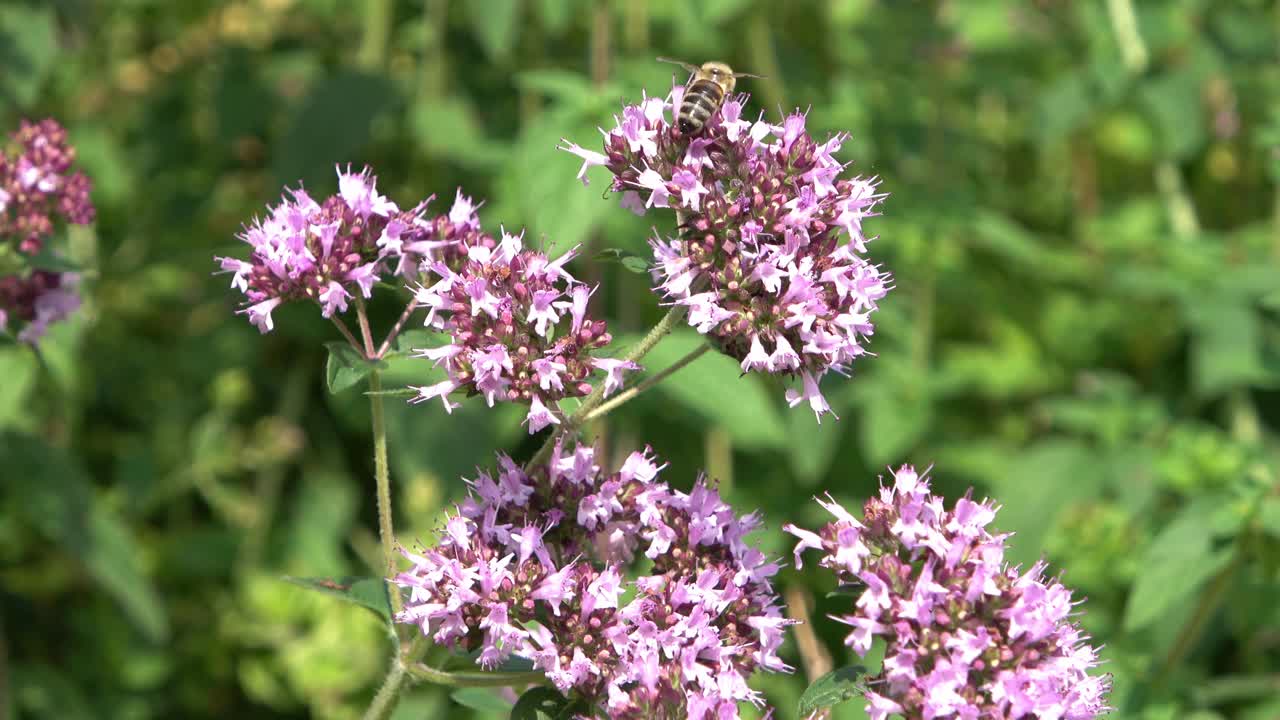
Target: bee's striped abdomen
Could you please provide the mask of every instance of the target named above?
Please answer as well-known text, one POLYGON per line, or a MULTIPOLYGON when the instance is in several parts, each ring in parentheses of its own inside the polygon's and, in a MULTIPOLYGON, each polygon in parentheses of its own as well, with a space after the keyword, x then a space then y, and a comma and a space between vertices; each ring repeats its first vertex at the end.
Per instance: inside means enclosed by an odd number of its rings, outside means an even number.
POLYGON ((684 95, 679 112, 678 123, 681 134, 692 135, 700 133, 705 124, 719 108, 725 97, 725 90, 720 84, 705 78, 694 80, 684 95))

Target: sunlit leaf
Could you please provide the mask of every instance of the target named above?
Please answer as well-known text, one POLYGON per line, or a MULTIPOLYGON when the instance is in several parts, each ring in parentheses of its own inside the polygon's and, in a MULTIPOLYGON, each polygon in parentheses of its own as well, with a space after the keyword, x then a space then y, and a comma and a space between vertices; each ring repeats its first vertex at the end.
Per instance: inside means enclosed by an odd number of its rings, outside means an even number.
POLYGON ((808 717, 816 711, 834 706, 862 696, 866 690, 866 682, 859 680, 866 673, 866 668, 859 666, 846 666, 832 671, 814 681, 805 691, 799 702, 798 713, 800 717, 808 717))
POLYGON ((359 577, 311 578, 285 577, 285 581, 298 586, 337 597, 343 600, 366 608, 372 611, 385 621, 390 621, 391 617, 390 599, 386 582, 380 578, 359 577))

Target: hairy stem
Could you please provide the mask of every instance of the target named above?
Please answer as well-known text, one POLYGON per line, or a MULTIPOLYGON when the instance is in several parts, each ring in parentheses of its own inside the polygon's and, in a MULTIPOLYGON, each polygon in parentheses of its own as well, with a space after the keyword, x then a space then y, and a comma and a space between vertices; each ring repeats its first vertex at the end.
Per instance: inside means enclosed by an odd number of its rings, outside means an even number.
POLYGON ((372 335, 365 304, 363 299, 359 294, 355 294, 355 299, 358 321, 363 341, 364 355, 366 359, 374 359, 376 356, 372 335))
POLYGON ((684 356, 670 366, 659 372, 644 379, 605 402, 586 414, 582 419, 583 423, 592 421, 607 414, 645 391, 661 382, 676 372, 688 365, 711 349, 710 345, 704 344, 684 356))
POLYGON ((363 716, 364 720, 387 720, 395 710, 406 675, 406 669, 399 657, 393 655, 391 667, 383 683, 363 716))
POLYGON ((417 298, 413 298, 408 304, 403 312, 378 349, 376 354, 376 358, 380 359, 385 356, 392 344, 399 335, 408 319, 418 306, 417 298))
MULTIPOLYGON (((395 544, 387 453, 387 444, 381 375, 380 371, 375 369, 369 374, 370 402, 372 430, 374 438, 375 474, 379 531, 384 561, 383 576, 389 578, 395 574, 395 544)), ((393 611, 398 614, 401 609, 401 599, 399 593, 393 587, 389 593, 393 611)))

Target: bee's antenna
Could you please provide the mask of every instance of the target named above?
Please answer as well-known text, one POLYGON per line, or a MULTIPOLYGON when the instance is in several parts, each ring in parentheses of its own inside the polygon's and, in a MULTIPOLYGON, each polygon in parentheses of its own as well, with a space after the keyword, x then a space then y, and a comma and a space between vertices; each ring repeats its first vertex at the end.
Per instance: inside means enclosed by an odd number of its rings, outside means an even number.
POLYGON ((696 66, 682 61, 664 57, 658 57, 656 61, 679 65, 691 73, 697 72, 700 69, 696 66))
POLYGON ((748 73, 735 72, 733 75, 734 78, 740 78, 744 77, 758 79, 767 80, 769 77, 748 73))

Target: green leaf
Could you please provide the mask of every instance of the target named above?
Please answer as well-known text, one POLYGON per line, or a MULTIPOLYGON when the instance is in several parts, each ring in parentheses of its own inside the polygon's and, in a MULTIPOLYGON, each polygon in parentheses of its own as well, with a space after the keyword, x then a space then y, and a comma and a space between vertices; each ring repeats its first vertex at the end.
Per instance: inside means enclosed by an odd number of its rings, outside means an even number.
POLYGON ((57 52, 54 8, 49 3, 41 7, 16 3, 0 7, 0 65, 6 69, 0 77, 0 100, 10 100, 19 107, 30 107, 35 101, 45 78, 53 65, 57 52))
MULTIPOLYGON (((754 448, 777 447, 785 443, 786 428, 774 402, 755 374, 743 375, 738 363, 724 355, 712 351, 666 379, 657 386, 656 390, 724 428, 738 446, 754 448)), ((705 342, 703 337, 691 331, 677 331, 662 341, 640 361, 650 373, 659 371, 673 364, 705 342)))
POLYGON ((32 268, 57 272, 76 272, 83 271, 83 267, 60 254, 51 244, 46 243, 36 255, 29 257, 28 262, 32 268))
POLYGON ((140 552, 128 528, 118 516, 103 504, 94 504, 89 513, 88 524, 89 542, 81 549, 83 561, 93 577, 121 606, 127 615, 151 641, 160 643, 169 637, 168 619, 160 598, 143 575, 139 560, 140 552))
POLYGON ((315 85, 303 102, 294 108, 288 129, 282 136, 273 166, 277 184, 295 186, 299 181, 310 190, 336 187, 334 164, 353 162, 355 154, 370 140, 374 118, 399 104, 397 89, 386 77, 352 72, 343 72, 323 80, 315 85))
POLYGON ((9 346, 0 348, 0 378, 4 379, 0 384, 0 428, 16 428, 26 426, 34 420, 26 403, 30 393, 34 387, 37 374, 38 366, 35 354, 24 347, 9 346))
POLYGON ((373 369, 385 367, 385 363, 378 361, 369 361, 347 343, 341 342, 329 342, 324 344, 329 353, 326 368, 326 381, 330 393, 336 394, 345 390, 364 380, 373 369))
POLYGON ((468 15, 472 30, 488 56, 493 60, 502 60, 509 56, 513 48, 520 12, 520 0, 487 0, 483 2, 475 2, 467 3, 468 15))
POLYGON ((84 564, 88 573, 121 608, 126 616, 152 642, 164 642, 168 637, 169 627, 164 605, 143 572, 139 549, 127 527, 107 505, 95 504, 92 484, 81 466, 68 454, 52 447, 35 437, 8 434, 0 436, 0 467, 4 467, 6 480, 0 487, 14 494, 8 500, 10 506, 25 514, 28 522, 84 564))
POLYGON ((1202 584, 1220 569, 1230 557, 1230 550, 1215 552, 1212 546, 1212 537, 1205 527, 1206 518, 1211 514, 1211 498, 1204 498, 1183 508, 1173 520, 1158 534, 1144 554, 1139 566, 1141 570, 1131 590, 1125 610, 1123 625, 1126 631, 1134 631, 1147 627, 1196 593, 1202 584))
POLYGON ((865 674, 866 668, 854 665, 836 669, 814 681, 805 691, 799 700, 799 717, 807 717, 816 711, 834 706, 863 695, 866 690, 866 682, 859 681, 859 677, 865 674))
POLYGON ((579 708, 579 704, 568 700, 558 691, 553 688, 542 686, 535 686, 523 693, 512 708, 510 716, 511 720, 539 720, 540 714, 554 720, 572 717, 575 709, 579 708))
POLYGON ((1192 303, 1188 310, 1194 329, 1192 356, 1195 388, 1204 396, 1213 396, 1234 388, 1268 384, 1274 379, 1262 361, 1261 345, 1262 341, 1258 318, 1254 310, 1240 299, 1219 296, 1212 298, 1204 298, 1192 303))
POLYGON ((512 708, 511 703, 498 694, 500 690, 489 688, 475 688, 465 687, 454 690, 450 696, 453 701, 460 705, 483 713, 503 715, 509 712, 512 708))
POLYGON ((1007 553, 1010 562, 1029 563, 1041 558, 1045 535, 1057 523, 1059 514, 1081 499, 1095 496, 1105 481, 1103 463, 1096 457, 1097 453, 1083 443, 1064 440, 1041 441, 1005 465, 1003 475, 996 478, 995 495, 1000 498, 1004 507, 995 521, 1000 530, 1014 532, 1007 553))
POLYGON ((359 577, 317 578, 302 578, 285 576, 285 581, 298 586, 333 596, 371 610, 385 621, 390 622, 392 613, 387 585, 381 578, 359 577))
POLYGON ((633 273, 642 274, 649 272, 651 264, 647 258, 641 256, 619 248, 608 248, 598 253, 594 259, 599 262, 606 263, 617 263, 633 273))

